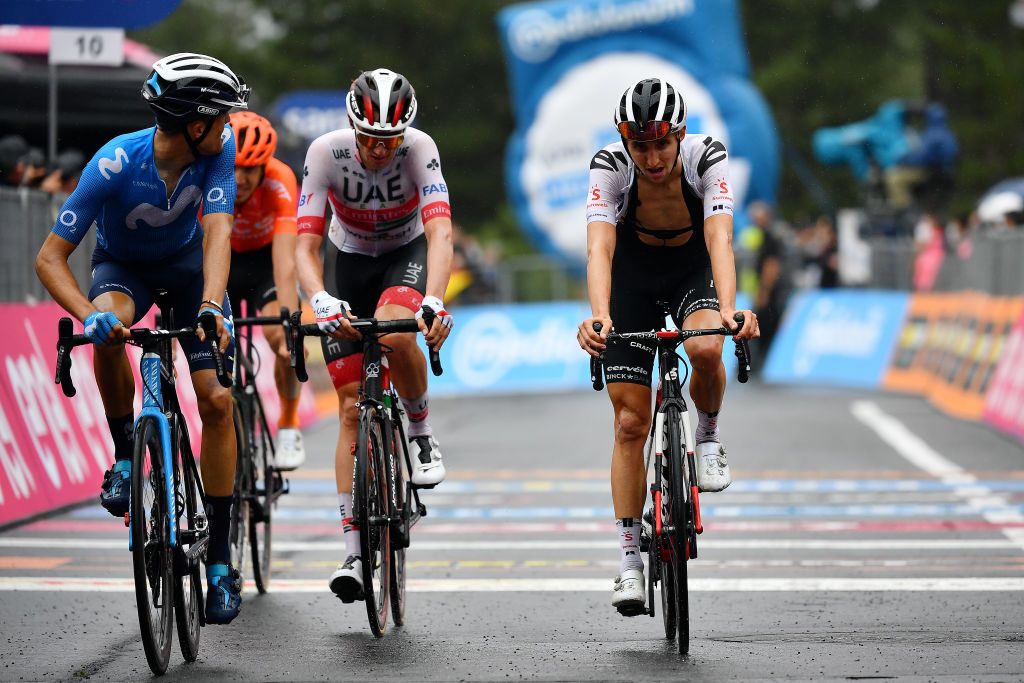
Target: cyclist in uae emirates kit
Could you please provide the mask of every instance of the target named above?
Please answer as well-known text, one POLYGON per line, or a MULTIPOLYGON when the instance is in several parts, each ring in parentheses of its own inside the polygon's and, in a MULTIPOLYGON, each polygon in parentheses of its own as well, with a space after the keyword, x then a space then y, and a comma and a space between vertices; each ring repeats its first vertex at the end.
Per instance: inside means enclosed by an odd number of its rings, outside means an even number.
MULTIPOLYGON (((95 375, 114 444, 114 465, 104 476, 100 503, 115 517, 123 517, 129 508, 135 380, 123 343, 129 328, 150 311, 156 289, 166 290, 178 324, 211 315, 215 320, 221 349, 230 361, 230 306, 225 293, 230 261, 230 241, 236 185, 234 176, 235 142, 227 120, 230 109, 247 107, 249 88, 223 62, 204 55, 182 52, 157 61, 141 92, 156 116, 156 127, 116 137, 101 148, 85 168, 80 183, 63 207, 35 262, 38 275, 57 303, 84 323, 84 332, 93 342, 95 375), (79 289, 67 261, 95 220, 98 242, 92 256, 92 284, 87 296, 79 289)), ((239 574, 229 566, 229 530, 236 454, 231 392, 217 383, 213 357, 199 330, 199 339, 182 340, 202 421, 201 466, 210 531, 206 561, 208 585, 206 616, 208 623, 229 623, 238 613, 241 603, 239 574)))
MULTIPOLYGON (((735 262, 731 244, 733 199, 729 186, 727 151, 722 143, 705 134, 686 135, 686 106, 681 93, 664 80, 653 78, 639 81, 624 92, 613 115, 621 140, 598 151, 591 162, 588 204, 588 291, 593 314, 579 325, 578 340, 582 348, 595 357, 604 352, 605 377, 614 412, 614 443, 611 468, 611 487, 620 547, 620 573, 615 582, 612 604, 627 616, 641 613, 646 594, 639 540, 645 492, 644 446, 651 422, 651 378, 655 349, 639 343, 606 347, 607 331, 630 332, 660 329, 664 323, 657 301, 669 302, 673 321, 683 329, 726 327, 742 339, 758 336, 758 322, 752 311, 742 311, 746 321, 738 330, 735 321, 735 262), (596 321, 603 325, 600 334, 592 328, 596 321)), ((701 491, 722 491, 732 481, 717 424, 727 378, 722 360, 723 337, 706 336, 687 340, 683 347, 691 363, 690 394, 698 412, 697 443, 697 479, 701 491)))
MULTIPOLYGON (((409 127, 417 113, 415 90, 402 75, 383 69, 360 73, 347 94, 347 113, 353 128, 333 131, 315 140, 308 150, 299 204, 297 258, 300 284, 311 296, 318 326, 333 336, 323 338, 325 358, 340 400, 341 427, 336 452, 336 479, 347 557, 330 577, 330 589, 346 602, 362 598, 362 579, 358 529, 351 525, 353 462, 352 450, 357 430, 356 400, 362 365, 359 334, 348 321, 358 315, 387 319, 409 318, 414 312, 429 345, 441 347, 453 323, 441 299, 449 281, 453 248, 450 204, 436 144, 427 133, 409 127), (327 235, 338 249, 335 281, 326 292, 320 252, 328 203, 333 213, 327 235), (429 330, 422 319, 422 308, 430 309, 436 317, 429 330)), ((391 375, 408 417, 413 484, 430 486, 441 482, 445 475, 440 449, 429 424, 426 361, 412 334, 389 335, 391 375)))
MULTIPOLYGON (((273 156, 277 146, 278 135, 266 118, 245 110, 231 115, 231 124, 236 140, 235 176, 237 187, 231 243, 232 255, 228 292, 237 312, 243 300, 255 308, 249 315, 277 316, 282 305, 292 311, 299 310, 295 261, 296 221, 298 190, 294 173, 288 166, 273 156)), ((299 384, 289 365, 289 355, 282 326, 263 327, 268 343, 276 353, 274 375, 281 405, 275 454, 275 467, 280 470, 293 470, 304 462, 305 454, 298 422, 299 384)))

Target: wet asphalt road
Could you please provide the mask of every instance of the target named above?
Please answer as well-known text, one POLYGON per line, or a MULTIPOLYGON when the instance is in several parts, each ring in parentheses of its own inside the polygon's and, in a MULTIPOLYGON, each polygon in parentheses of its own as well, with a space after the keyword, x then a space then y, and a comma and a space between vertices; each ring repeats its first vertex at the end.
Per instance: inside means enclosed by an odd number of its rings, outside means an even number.
MULTIPOLYGON (((621 618, 608 604, 619 560, 607 481, 611 410, 602 394, 435 400, 431 409, 450 473, 447 483, 424 496, 430 515, 414 529, 406 625, 377 640, 370 634, 362 604, 344 605, 328 592, 325 580, 341 557, 340 529, 330 464, 337 427, 326 421, 306 434, 310 458, 277 513, 272 593, 246 592, 242 614, 231 626, 204 628, 199 662, 186 665, 175 647, 167 679, 214 680, 505 680, 509 679, 748 680, 862 679, 1024 681, 1024 449, 986 429, 946 418, 918 399, 842 392, 750 387, 732 388, 721 422, 736 481, 728 491, 702 498, 705 525, 700 557, 691 563, 691 658, 683 661, 664 637, 660 617, 621 618)), ((0 680, 124 680, 150 677, 139 639, 125 529, 96 505, 0 533, 0 680)))

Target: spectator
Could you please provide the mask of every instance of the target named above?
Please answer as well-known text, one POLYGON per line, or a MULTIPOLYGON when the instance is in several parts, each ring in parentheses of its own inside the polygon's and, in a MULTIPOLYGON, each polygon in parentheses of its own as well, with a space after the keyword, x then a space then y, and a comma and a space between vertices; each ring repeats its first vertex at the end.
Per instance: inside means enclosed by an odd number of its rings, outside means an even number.
POLYGON ((747 211, 753 223, 744 232, 747 238, 758 243, 754 259, 754 285, 755 289, 753 309, 758 317, 761 335, 756 345, 759 358, 756 367, 763 366, 782 317, 792 286, 787 260, 788 251, 786 226, 774 220, 773 209, 766 203, 758 201, 752 203, 747 211))
POLYGON ((9 135, 0 139, 0 185, 16 187, 21 185, 24 168, 22 159, 29 149, 25 139, 18 135, 9 135))
POLYGON ((56 167, 40 184, 39 188, 52 194, 58 193, 70 194, 77 186, 86 159, 80 150, 74 149, 68 149, 57 156, 56 167))
POLYGON ((32 147, 20 158, 20 163, 22 170, 20 185, 24 187, 38 188, 48 174, 45 155, 41 149, 32 147))
POLYGON ((915 251, 913 281, 915 291, 929 291, 933 289, 945 256, 945 231, 934 215, 926 213, 922 215, 916 226, 914 236, 914 247, 915 251))

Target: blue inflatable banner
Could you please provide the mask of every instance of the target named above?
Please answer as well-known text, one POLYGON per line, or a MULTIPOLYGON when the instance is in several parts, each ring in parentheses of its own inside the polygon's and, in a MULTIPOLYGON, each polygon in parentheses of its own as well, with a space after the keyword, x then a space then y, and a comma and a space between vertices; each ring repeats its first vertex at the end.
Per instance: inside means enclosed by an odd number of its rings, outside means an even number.
POLYGON ((754 199, 774 201, 779 177, 779 141, 768 106, 752 83, 736 0, 554 0, 509 6, 499 13, 498 22, 506 55, 517 127, 507 149, 506 178, 509 198, 522 225, 541 249, 579 267, 585 260, 585 205, 590 159, 602 146, 619 139, 612 122, 614 106, 625 89, 641 78, 658 76, 680 88, 688 107, 687 134, 710 134, 722 141, 730 152, 730 183, 741 209, 754 199))
POLYGON ((763 376, 767 382, 830 385, 869 388, 879 388, 903 324, 910 298, 907 293, 863 290, 821 290, 800 293, 791 300, 781 328, 772 346, 763 376))
MULTIPOLYGON (((592 389, 588 355, 580 349, 576 336, 577 327, 590 313, 589 306, 581 302, 552 302, 529 304, 470 306, 454 309, 455 326, 440 355, 445 372, 439 377, 430 376, 430 393, 437 396, 548 392, 592 389)), ((723 355, 730 378, 735 377, 735 359, 731 340, 727 340, 723 355)), ((419 344, 425 349, 421 335, 419 344)))
POLYGON ((287 130, 310 141, 330 131, 349 127, 345 104, 346 90, 298 90, 285 93, 274 103, 272 110, 275 116, 287 130))
POLYGON ((3 0, 0 4, 0 24, 94 28, 118 28, 135 29, 147 27, 166 18, 177 8, 182 0, 3 0))

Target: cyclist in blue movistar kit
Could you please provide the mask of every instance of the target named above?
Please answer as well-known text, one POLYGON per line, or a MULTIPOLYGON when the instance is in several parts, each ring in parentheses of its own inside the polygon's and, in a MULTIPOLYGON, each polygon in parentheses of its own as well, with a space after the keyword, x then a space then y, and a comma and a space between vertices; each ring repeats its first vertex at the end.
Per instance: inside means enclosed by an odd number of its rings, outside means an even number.
MULTIPOLYGON (((179 53, 157 61, 141 93, 156 115, 156 127, 117 137, 102 147, 85 168, 78 186, 63 207, 35 262, 38 275, 55 300, 84 324, 84 332, 95 342, 94 370, 114 444, 115 464, 104 476, 100 503, 116 517, 128 512, 132 450, 134 380, 123 342, 130 334, 128 328, 142 318, 152 306, 155 289, 166 290, 178 325, 207 316, 214 317, 221 352, 230 350, 230 306, 225 293, 230 261, 230 246, 236 185, 234 174, 235 144, 228 122, 229 111, 247 106, 249 88, 225 64, 206 55, 179 53), (92 256, 93 280, 87 296, 79 289, 67 261, 95 220, 98 244, 92 256)), ((229 530, 236 454, 231 391, 218 385, 212 354, 202 342, 201 329, 198 340, 183 341, 203 425, 201 453, 202 479, 207 495, 210 532, 207 559, 208 597, 205 617, 209 623, 229 623, 238 613, 241 604, 239 575, 229 565, 229 530)))

